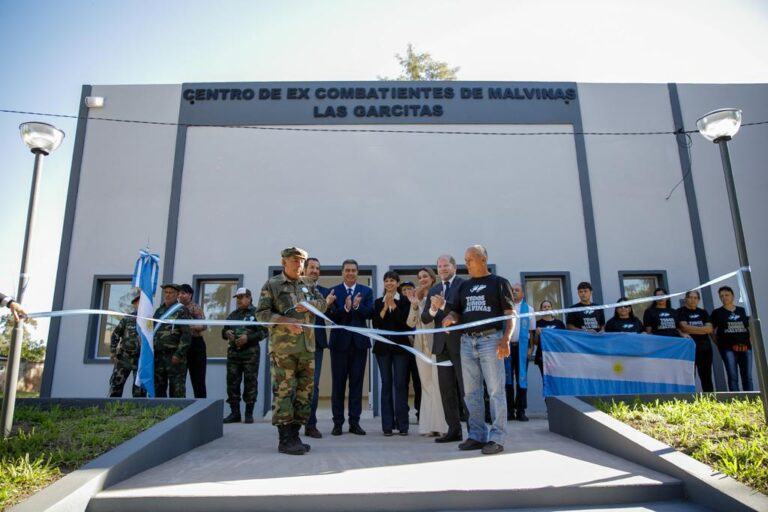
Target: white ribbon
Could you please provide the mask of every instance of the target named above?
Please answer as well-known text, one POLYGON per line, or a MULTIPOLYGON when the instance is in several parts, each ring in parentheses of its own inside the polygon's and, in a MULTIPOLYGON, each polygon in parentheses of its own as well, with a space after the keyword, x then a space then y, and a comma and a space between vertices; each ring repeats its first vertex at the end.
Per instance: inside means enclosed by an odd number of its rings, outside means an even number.
MULTIPOLYGON (((471 328, 516 318, 564 314, 583 311, 605 310, 622 305, 632 305, 683 296, 690 291, 700 290, 736 276, 739 281, 739 286, 743 290, 744 286, 742 273, 752 270, 748 267, 744 267, 720 276, 689 290, 663 295, 638 298, 617 303, 531 312, 523 314, 504 315, 478 321, 437 328, 408 331, 394 331, 339 325, 334 323, 327 317, 307 302, 301 302, 309 311, 330 323, 329 329, 342 329, 361 334, 381 342, 394 345, 407 350, 426 362, 440 366, 451 366, 450 361, 436 363, 423 353, 412 347, 395 343, 382 336, 403 336, 421 334, 445 333, 458 330, 463 331, 471 328)), ((97 309, 78 309, 52 312, 37 312, 28 314, 28 318, 62 317, 81 315, 109 315, 123 317, 132 317, 138 320, 150 320, 159 324, 225 326, 249 326, 260 325, 265 327, 282 324, 286 322, 268 322, 237 320, 204 320, 192 319, 188 320, 178 319, 171 320, 148 318, 116 311, 97 309)), ((319 328, 316 324, 291 323, 306 328, 319 328)), ((748 302, 744 304, 747 315, 751 315, 748 302)))

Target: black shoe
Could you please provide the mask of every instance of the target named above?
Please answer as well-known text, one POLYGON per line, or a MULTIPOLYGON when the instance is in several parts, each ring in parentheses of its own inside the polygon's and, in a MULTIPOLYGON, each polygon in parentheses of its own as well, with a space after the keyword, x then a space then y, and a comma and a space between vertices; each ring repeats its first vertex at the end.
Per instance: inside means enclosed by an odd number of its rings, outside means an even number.
POLYGON ((361 425, 354 423, 356 424, 350 424, 349 428, 349 432, 353 434, 360 435, 366 435, 366 432, 359 426, 361 425))
POLYGON ((255 405, 251 404, 246 406, 244 418, 244 423, 249 424, 255 423, 254 422, 253 412, 254 410, 254 406, 255 405))
POLYGON ((516 414, 516 418, 518 421, 525 422, 529 421, 529 419, 526 415, 524 410, 518 410, 516 414))
POLYGON ((408 436, 408 431, 406 430, 400 430, 399 433, 400 436, 408 436))
POLYGON ((458 445, 459 450, 465 451, 474 450, 481 450, 486 444, 475 440, 471 438, 469 438, 463 442, 458 445))
POLYGON ((451 432, 450 431, 443 436, 435 438, 435 443, 440 443, 457 442, 462 440, 462 435, 461 431, 451 432))
POLYGON ((316 427, 316 425, 306 425, 305 428, 305 435, 312 438, 318 439, 322 438, 322 435, 316 427))
POLYGON ((504 449, 504 447, 492 441, 490 441, 481 448, 481 453, 485 455, 491 455, 501 453, 504 449))
POLYGON ((334 426, 331 432, 331 435, 336 436, 341 436, 342 434, 342 429, 341 425, 334 425, 334 426))
POLYGON ((241 422, 241 416, 239 411, 235 412, 234 409, 228 416, 223 419, 223 423, 225 424, 236 423, 241 422))
POLYGON ((393 436, 393 431, 391 430, 384 430, 383 433, 384 436, 389 437, 393 436))

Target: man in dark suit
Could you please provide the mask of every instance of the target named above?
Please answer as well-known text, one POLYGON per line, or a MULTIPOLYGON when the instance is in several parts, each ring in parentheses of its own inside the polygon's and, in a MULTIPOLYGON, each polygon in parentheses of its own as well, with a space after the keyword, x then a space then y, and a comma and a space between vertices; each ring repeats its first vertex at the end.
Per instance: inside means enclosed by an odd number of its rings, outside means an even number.
MULTIPOLYGON (((317 423, 316 413, 319 399, 319 386, 324 350, 328 348, 326 328, 325 321, 316 316, 315 323, 318 327, 315 328, 315 355, 314 388, 312 397, 310 417, 305 427, 305 435, 314 438, 322 438, 322 435, 316 427, 317 423)), ((318 290, 326 300, 330 311, 330 307, 335 300, 335 295, 331 290, 317 284, 320 276, 320 263, 317 258, 311 257, 307 259, 305 266, 305 276, 315 283, 318 290)))
MULTIPOLYGON (((365 435, 365 431, 361 428, 359 423, 362 410, 362 392, 364 375, 370 342, 368 337, 342 329, 335 329, 331 332, 329 344, 331 358, 332 380, 332 409, 334 426, 331 435, 341 435, 344 421, 344 405, 347 383, 349 383, 349 397, 348 408, 349 432, 359 435, 365 435)), ((331 292, 335 297, 330 317, 336 324, 357 327, 366 327, 366 323, 373 315, 373 296, 371 288, 357 283, 358 265, 355 260, 349 259, 343 262, 342 267, 343 282, 333 288, 331 292)))
MULTIPOLYGON (((448 427, 448 431, 444 436, 436 438, 435 442, 442 443, 458 441, 462 440, 461 420, 466 418, 463 401, 464 393, 460 352, 461 336, 460 331, 434 333, 433 341, 433 352, 438 362, 450 360, 453 366, 438 366, 438 380, 445 417, 448 427)), ((456 275, 456 261, 451 255, 443 255, 437 258, 437 266, 438 274, 441 280, 429 292, 427 298, 427 305, 422 313, 422 322, 427 323, 434 321, 436 327, 441 326, 446 314, 445 309, 446 302, 456 303, 451 300, 463 279, 456 275)))

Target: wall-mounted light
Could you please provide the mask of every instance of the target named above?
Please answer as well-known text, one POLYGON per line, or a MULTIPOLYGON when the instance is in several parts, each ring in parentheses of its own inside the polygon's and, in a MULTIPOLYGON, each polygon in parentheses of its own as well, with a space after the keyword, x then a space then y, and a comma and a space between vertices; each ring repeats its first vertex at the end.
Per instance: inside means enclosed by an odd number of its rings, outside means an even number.
POLYGON ((85 97, 85 106, 91 108, 101 108, 104 106, 105 98, 100 96, 89 96, 85 97))

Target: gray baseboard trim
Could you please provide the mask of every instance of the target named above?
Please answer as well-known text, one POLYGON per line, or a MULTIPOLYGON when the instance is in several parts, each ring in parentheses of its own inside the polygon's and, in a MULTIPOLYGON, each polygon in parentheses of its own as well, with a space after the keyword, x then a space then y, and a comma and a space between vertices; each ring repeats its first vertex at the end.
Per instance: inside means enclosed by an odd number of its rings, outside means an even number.
MULTIPOLYGON (((587 400, 593 403, 599 399, 608 402, 612 399, 635 400, 634 396, 606 396, 602 397, 548 397, 546 401, 548 409, 550 431, 573 439, 638 464, 681 480, 685 487, 685 496, 689 501, 713 510, 746 511, 768 511, 768 497, 705 465, 659 441, 648 436, 594 408, 587 400)), ((637 398, 644 402, 670 399, 670 395, 642 395, 637 398)), ((718 399, 726 400, 746 395, 751 397, 752 393, 715 393, 718 399)), ((675 395, 678 399, 691 400, 697 395, 675 395)))
MULTIPOLYGON (((184 400, 176 399, 130 399, 131 402, 142 402, 149 406, 172 405, 185 406, 182 410, 106 453, 34 495, 10 510, 19 512, 66 511, 85 511, 92 497, 106 488, 208 442, 221 437, 223 433, 222 415, 223 409, 223 399, 184 400)), ((55 405, 66 407, 84 407, 101 406, 124 399, 61 399, 29 399, 19 400, 19 405, 36 402, 45 409, 55 405)))

